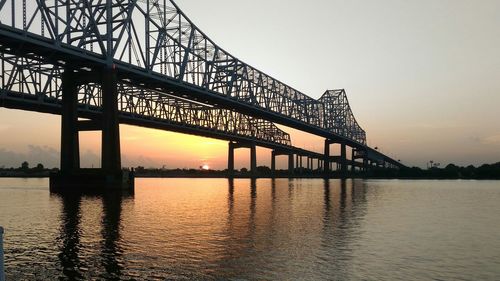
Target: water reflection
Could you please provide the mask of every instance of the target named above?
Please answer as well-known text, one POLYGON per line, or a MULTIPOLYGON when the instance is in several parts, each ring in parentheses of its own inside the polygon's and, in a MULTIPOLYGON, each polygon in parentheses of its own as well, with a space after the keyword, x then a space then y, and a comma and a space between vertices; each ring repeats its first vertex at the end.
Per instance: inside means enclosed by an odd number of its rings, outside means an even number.
POLYGON ((61 232, 59 237, 61 246, 60 252, 58 256, 61 263, 64 276, 66 276, 68 280, 82 279, 81 267, 82 267, 79 256, 80 244, 80 237, 81 233, 80 228, 80 210, 81 196, 73 194, 69 194, 61 197, 62 206, 61 219, 61 232))
POLYGON ((352 245, 360 234, 359 223, 363 219, 364 213, 360 211, 366 208, 367 201, 365 200, 366 188, 364 181, 358 180, 324 180, 324 209, 323 220, 322 243, 323 248, 329 253, 325 254, 324 266, 328 265, 336 280, 348 280, 353 278, 351 275, 352 267, 353 247, 352 245))
POLYGON ((427 279, 453 279, 469 272, 463 270, 454 275, 425 276, 447 264, 451 269, 456 264, 468 269, 482 268, 478 275, 490 280, 496 271, 483 265, 500 262, 496 255, 500 240, 496 238, 498 233, 498 200, 500 193, 496 185, 472 194, 478 198, 473 203, 468 188, 447 190, 439 193, 437 187, 426 189, 400 186, 401 182, 383 182, 385 186, 381 187, 370 181, 354 180, 335 180, 261 179, 254 181, 240 179, 232 180, 208 179, 145 179, 139 181, 134 196, 112 193, 100 195, 48 195, 48 191, 0 190, 0 220, 8 230, 5 242, 7 280, 151 280, 224 280, 228 279, 255 280, 267 279, 282 280, 354 280, 381 279, 389 273, 392 280, 410 276, 423 276, 427 279), (467 262, 484 253, 489 255, 473 266, 467 262), (472 205, 476 208, 484 206, 474 219, 463 220, 463 216, 474 216, 472 205), (450 246, 450 237, 461 237, 459 244, 450 246), (476 235, 484 238, 472 245, 469 241, 476 235), (459 259, 453 253, 468 255, 468 260, 459 259), (435 193, 440 197, 439 204, 431 201, 435 193), (488 247, 483 247, 480 241, 488 241, 488 247), (463 224, 471 224, 471 228, 464 228, 463 224), (481 228, 483 232, 469 231, 481 228), (412 255, 418 257, 417 261, 411 259, 412 255), (439 226, 448 223, 445 229, 439 226))
POLYGON ((53 194, 53 196, 60 198, 61 204, 61 222, 59 239, 60 247, 60 252, 58 256, 61 264, 63 276, 59 279, 66 280, 83 280, 88 279, 88 274, 92 274, 98 273, 100 278, 107 280, 119 280, 123 266, 122 256, 123 250, 118 242, 120 239, 122 204, 123 198, 131 198, 133 194, 114 191, 110 191, 100 195, 75 193, 53 194), (100 221, 82 218, 83 214, 81 209, 82 201, 88 204, 94 205, 99 200, 102 205, 102 210, 91 210, 102 214, 100 221), (83 228, 87 228, 100 229, 101 240, 93 236, 91 229, 86 236, 92 236, 85 240, 93 244, 95 240, 100 240, 100 250, 94 249, 89 249, 89 245, 82 242, 83 228), (93 262, 89 257, 96 250, 103 270, 93 268, 98 265, 93 262), (82 226, 82 221, 86 221, 87 225, 82 226), (82 257, 86 262, 82 262, 82 257), (94 271, 89 273, 90 270, 94 271))
POLYGON ((117 242, 120 238, 121 222, 122 200, 123 195, 119 192, 107 192, 102 196, 103 208, 102 231, 103 243, 101 252, 102 262, 107 275, 102 276, 108 280, 115 280, 119 279, 123 267, 121 259, 123 250, 117 242))
POLYGON ((357 231, 355 222, 360 215, 355 213, 365 202, 365 189, 362 181, 323 181, 323 188, 319 190, 316 182, 292 179, 252 180, 231 180, 226 181, 226 192, 219 192, 217 187, 199 189, 195 186, 186 186, 184 182, 177 182, 178 186, 139 190, 137 198, 113 192, 100 195, 76 194, 55 195, 61 202, 61 222, 59 239, 60 251, 58 255, 64 280, 84 280, 90 277, 111 280, 168 276, 174 279, 180 276, 188 276, 189 271, 197 272, 194 276, 202 278, 295 278, 297 274, 315 274, 309 271, 319 263, 324 265, 324 274, 332 275, 331 268, 335 268, 335 276, 342 278, 348 276, 350 243, 357 231), (138 200, 137 209, 123 217, 123 208, 138 200), (144 267, 144 270, 130 270, 134 267, 144 267), (123 223, 128 230, 122 233, 123 223), (218 198, 225 195, 225 203, 218 198), (185 208, 179 208, 179 201, 185 208), (205 201, 197 201, 196 196, 205 201), (226 212, 217 212, 225 208, 226 212))

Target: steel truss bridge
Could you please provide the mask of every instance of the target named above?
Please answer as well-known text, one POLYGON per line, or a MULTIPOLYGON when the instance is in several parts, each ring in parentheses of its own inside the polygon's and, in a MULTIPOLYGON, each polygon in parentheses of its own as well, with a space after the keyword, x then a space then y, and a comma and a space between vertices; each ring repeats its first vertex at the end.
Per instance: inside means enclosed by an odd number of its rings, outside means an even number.
POLYGON ((344 90, 327 91, 318 101, 280 81, 239 60, 216 44, 191 22, 172 0, 0 0, 0 57, 2 70, 0 100, 2 106, 58 114, 62 114, 61 170, 70 172, 79 168, 78 130, 103 130, 102 169, 108 174, 121 170, 118 123, 123 123, 207 136, 231 141, 229 155, 237 147, 258 145, 274 149, 273 155, 294 153, 321 160, 326 173, 330 170, 330 161, 338 162, 344 172, 348 165, 366 167, 369 162, 403 168, 399 162, 367 146, 366 134, 355 119, 344 90), (325 153, 321 155, 292 147, 289 135, 272 124, 277 123, 320 136, 325 138, 325 153), (341 144, 341 154, 332 160, 328 148, 331 143, 341 144), (352 160, 347 160, 345 146, 353 147, 352 160), (363 159, 363 163, 357 163, 355 159, 363 159), (80 117, 90 119, 81 122, 80 117))

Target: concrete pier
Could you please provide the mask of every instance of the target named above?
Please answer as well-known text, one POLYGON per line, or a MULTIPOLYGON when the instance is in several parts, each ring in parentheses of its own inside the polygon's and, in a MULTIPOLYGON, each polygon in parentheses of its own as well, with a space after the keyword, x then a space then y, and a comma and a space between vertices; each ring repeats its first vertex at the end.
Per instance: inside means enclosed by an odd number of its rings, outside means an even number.
POLYGON ((61 130, 61 171, 50 175, 50 191, 55 192, 64 192, 68 191, 110 189, 133 189, 133 173, 121 170, 120 139, 118 113, 118 82, 116 69, 110 68, 104 68, 91 77, 83 76, 68 67, 62 75, 62 107, 61 130), (101 84, 102 94, 102 113, 101 117, 93 120, 79 121, 78 117, 78 86, 89 82, 101 84), (101 156, 101 169, 80 169, 79 136, 79 131, 102 131, 101 156))
POLYGON ((271 153, 271 169, 272 177, 275 177, 276 169, 276 152, 274 149, 271 153))
POLYGON ((347 177, 347 172, 348 168, 347 165, 346 146, 345 142, 342 142, 341 140, 340 145, 341 149, 340 154, 340 169, 342 179, 347 177))
POLYGON ((336 139, 334 140, 329 139, 325 139, 324 150, 324 176, 329 178, 332 170, 331 165, 330 144, 340 144, 340 151, 339 160, 336 164, 337 168, 340 172, 340 178, 347 178, 348 167, 348 163, 346 154, 346 145, 345 141, 336 139))
POLYGON ((257 175, 257 169, 256 148, 256 144, 254 143, 238 143, 231 141, 228 146, 228 176, 230 177, 234 177, 234 150, 240 148, 249 148, 250 150, 250 173, 252 177, 256 177, 257 175))
POLYGON ((330 147, 331 141, 327 139, 325 139, 324 148, 324 166, 323 164, 324 170, 324 175, 325 177, 329 177, 330 173, 330 147))
POLYGON ((293 154, 289 154, 288 157, 288 170, 289 176, 292 176, 294 173, 294 161, 293 154))

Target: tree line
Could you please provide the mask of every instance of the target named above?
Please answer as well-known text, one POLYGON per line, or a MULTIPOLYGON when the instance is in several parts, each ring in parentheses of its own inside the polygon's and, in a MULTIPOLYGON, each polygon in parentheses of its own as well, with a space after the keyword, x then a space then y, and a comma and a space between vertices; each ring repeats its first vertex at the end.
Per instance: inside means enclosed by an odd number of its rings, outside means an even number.
POLYGON ((443 168, 441 168, 434 166, 427 169, 423 169, 416 167, 398 169, 372 169, 366 176, 378 178, 384 177, 391 178, 414 178, 437 179, 500 179, 500 162, 493 164, 486 164, 476 167, 472 165, 464 167, 458 166, 454 164, 449 164, 443 168))

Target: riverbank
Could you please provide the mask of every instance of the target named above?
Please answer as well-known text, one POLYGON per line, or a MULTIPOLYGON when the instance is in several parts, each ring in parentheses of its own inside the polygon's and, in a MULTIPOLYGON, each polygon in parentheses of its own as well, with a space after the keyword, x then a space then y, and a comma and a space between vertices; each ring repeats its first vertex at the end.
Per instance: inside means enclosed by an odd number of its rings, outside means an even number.
MULTIPOLYGON (((397 169, 390 169, 373 167, 366 172, 357 171, 355 172, 348 171, 345 177, 350 178, 385 179, 399 179, 420 180, 436 179, 493 180, 500 180, 500 162, 495 164, 487 164, 476 167, 472 166, 460 167, 450 164, 443 168, 434 167, 425 170, 417 167, 397 169)), ((291 176, 288 170, 277 170, 273 174, 270 168, 263 166, 258 166, 255 175, 245 169, 238 170, 230 175, 227 170, 180 169, 159 169, 139 167, 133 169, 135 177, 142 178, 250 178, 325 178, 324 174, 322 170, 314 170, 302 168, 295 169, 291 176)), ((56 169, 31 169, 12 168, 8 169, 0 169, 0 177, 21 178, 42 178, 49 177, 50 173, 59 171, 56 169)), ((341 178, 342 174, 338 171, 332 171, 329 178, 341 178)))

